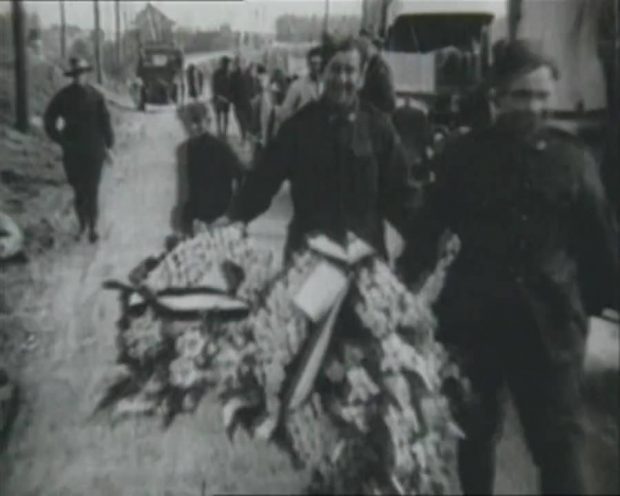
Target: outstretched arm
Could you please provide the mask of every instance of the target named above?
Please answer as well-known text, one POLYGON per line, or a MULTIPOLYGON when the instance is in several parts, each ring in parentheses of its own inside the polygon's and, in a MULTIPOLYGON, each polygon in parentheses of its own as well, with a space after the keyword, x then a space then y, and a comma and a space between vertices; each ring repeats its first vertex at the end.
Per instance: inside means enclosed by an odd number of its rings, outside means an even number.
POLYGON ((44 123, 44 128, 49 138, 56 143, 60 143, 62 136, 57 126, 59 117, 62 115, 62 92, 53 97, 45 111, 43 119, 44 123))
POLYGON ((584 151, 584 165, 582 172, 579 197, 576 206, 574 230, 572 238, 579 266, 580 279, 587 312, 591 315, 597 315, 608 305, 617 306, 618 287, 617 283, 619 272, 618 264, 617 223, 614 213, 606 198, 605 191, 601 181, 598 166, 592 157, 584 151))
POLYGON ((281 133, 269 144, 261 155, 256 166, 249 174, 233 200, 232 206, 227 215, 233 221, 249 222, 266 211, 269 207, 273 198, 288 175, 288 165, 294 156, 295 130, 288 123, 283 128, 281 133))
POLYGON ((380 172, 380 208, 384 216, 402 235, 406 233, 413 214, 413 209, 415 198, 415 191, 409 175, 406 157, 397 133, 388 120, 383 128, 382 145, 379 158, 380 172))
POLYGON ((105 100, 106 99, 101 95, 99 103, 99 113, 101 129, 104 136, 105 144, 108 149, 112 148, 114 144, 114 136, 113 129, 111 123, 111 119, 105 100))

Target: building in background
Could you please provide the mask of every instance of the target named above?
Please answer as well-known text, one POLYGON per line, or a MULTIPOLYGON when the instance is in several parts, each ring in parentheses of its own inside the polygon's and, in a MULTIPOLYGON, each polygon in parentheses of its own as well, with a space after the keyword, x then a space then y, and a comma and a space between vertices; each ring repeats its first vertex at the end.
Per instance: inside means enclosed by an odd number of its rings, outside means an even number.
POLYGON ((172 43, 174 39, 173 35, 175 22, 170 19, 158 9, 149 2, 143 9, 136 14, 133 23, 134 28, 141 43, 158 42, 172 43))

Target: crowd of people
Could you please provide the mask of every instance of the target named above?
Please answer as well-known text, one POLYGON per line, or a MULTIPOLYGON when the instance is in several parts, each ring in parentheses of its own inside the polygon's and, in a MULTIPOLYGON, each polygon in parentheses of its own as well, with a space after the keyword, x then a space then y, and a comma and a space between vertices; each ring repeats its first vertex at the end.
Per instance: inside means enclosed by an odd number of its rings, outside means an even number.
MULTIPOLYGON (((401 144, 409 138, 396 131, 394 119, 395 95, 389 68, 381 58, 378 41, 362 32, 361 36, 336 42, 308 51, 308 74, 292 82, 278 70, 270 74, 260 64, 248 64, 240 54, 232 60, 224 56, 211 79, 216 137, 203 125, 203 131, 189 140, 190 191, 186 216, 188 232, 194 219, 222 227, 232 222, 248 223, 266 211, 283 182, 289 181, 294 213, 288 229, 285 258, 290 258, 310 232, 321 231, 340 241, 352 231, 385 256, 384 221, 389 221, 401 234, 406 243, 397 267, 404 278, 413 284, 437 258, 445 232, 457 235, 462 246, 437 309, 442 339, 459 359, 471 383, 472 395, 456 409, 466 436, 459 448, 459 476, 465 494, 492 494, 495 470, 495 448, 502 425, 505 387, 511 391, 545 493, 585 494, 583 468, 583 439, 581 383, 589 317, 615 305, 618 269, 616 221, 600 177, 599 167, 578 137, 552 127, 546 117, 558 75, 554 62, 525 40, 499 42, 487 88, 492 111, 490 121, 451 141, 430 163, 436 177, 421 190, 413 186, 410 158, 401 144), (240 160, 228 143, 228 115, 232 109, 243 141, 254 143, 253 167, 243 175, 240 160)), ((69 73, 75 82, 54 99, 44 119, 50 136, 63 147, 68 180, 76 190, 76 206, 81 232, 88 226, 91 241, 96 241, 96 192, 102 163, 113 139, 104 100, 81 82, 83 69, 76 63, 69 73), (61 115, 67 124, 61 133, 54 125, 61 115)))

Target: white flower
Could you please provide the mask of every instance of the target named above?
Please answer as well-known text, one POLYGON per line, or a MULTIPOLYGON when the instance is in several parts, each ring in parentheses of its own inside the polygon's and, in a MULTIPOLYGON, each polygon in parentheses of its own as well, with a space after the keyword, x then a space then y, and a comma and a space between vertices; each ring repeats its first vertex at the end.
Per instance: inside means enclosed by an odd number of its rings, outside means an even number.
POLYGON ((194 362, 190 359, 182 357, 172 361, 169 367, 170 375, 170 383, 175 386, 183 389, 187 389, 199 384, 204 379, 204 375, 196 368, 194 362))
POLYGON ((200 356, 205 348, 206 341, 199 330, 192 330, 177 337, 176 342, 176 349, 179 355, 188 358, 196 358, 200 356))

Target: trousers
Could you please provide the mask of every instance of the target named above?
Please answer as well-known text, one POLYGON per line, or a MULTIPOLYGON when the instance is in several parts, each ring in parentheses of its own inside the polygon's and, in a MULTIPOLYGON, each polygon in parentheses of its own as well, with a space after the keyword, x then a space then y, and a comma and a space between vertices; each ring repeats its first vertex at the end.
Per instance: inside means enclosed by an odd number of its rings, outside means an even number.
MULTIPOLYGON (((484 319, 477 324, 489 326, 486 341, 464 346, 460 344, 454 355, 460 359, 462 372, 469 379, 471 388, 462 401, 456 401, 456 416, 465 433, 465 439, 460 442, 458 453, 459 477, 464 494, 492 494, 494 489, 496 446, 502 432, 508 391, 511 395, 525 436, 526 444, 539 473, 540 487, 543 494, 586 494, 581 455, 583 451, 582 399, 581 390, 583 367, 583 353, 576 359, 558 361, 550 357, 535 326, 524 312, 518 312, 514 306, 511 313, 507 307, 488 311, 496 318, 484 319)), ((464 324, 461 330, 466 333, 468 326, 464 324)))
POLYGON ((64 157, 64 165, 68 181, 74 192, 74 206, 81 230, 87 228, 92 231, 96 230, 97 223, 99 215, 99 188, 103 165, 103 159, 98 157, 91 157, 72 154, 64 157))

